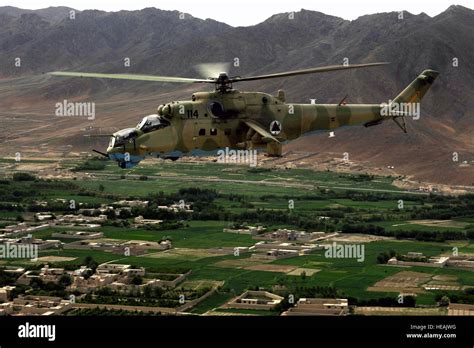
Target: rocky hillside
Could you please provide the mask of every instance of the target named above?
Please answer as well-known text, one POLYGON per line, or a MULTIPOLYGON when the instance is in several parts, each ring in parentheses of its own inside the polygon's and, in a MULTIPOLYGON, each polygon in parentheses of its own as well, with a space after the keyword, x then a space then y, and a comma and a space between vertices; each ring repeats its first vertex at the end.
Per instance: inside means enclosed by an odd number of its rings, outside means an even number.
POLYGON ((404 12, 402 20, 396 12, 368 15, 349 21, 317 12, 303 10, 294 14, 294 20, 287 14, 278 14, 257 25, 248 27, 234 27, 212 20, 200 20, 187 14, 150 8, 139 11, 104 12, 100 11, 77 11, 74 20, 69 17, 71 9, 63 7, 33 11, 0 6, 0 117, 6 130, 0 139, 9 144, 8 149, 41 143, 70 144, 81 149, 90 148, 81 136, 86 128, 110 129, 135 124, 142 115, 153 112, 158 103, 177 98, 188 98, 196 86, 179 86, 167 84, 52 78, 43 74, 48 71, 66 70, 137 73, 197 77, 194 67, 197 63, 239 60, 240 66, 231 68, 230 74, 240 76, 332 64, 341 64, 346 57, 350 63, 390 61, 390 66, 357 71, 331 73, 241 84, 238 88, 248 90, 260 90, 273 93, 279 88, 285 89, 288 101, 307 102, 309 98, 316 98, 318 103, 337 102, 347 94, 349 103, 385 101, 393 97, 426 67, 440 71, 440 77, 423 101, 421 120, 409 122, 409 134, 403 134, 394 124, 388 123, 372 128, 351 128, 338 131, 333 139, 324 134, 305 137, 287 145, 287 150, 313 152, 350 153, 351 159, 367 161, 376 166, 394 165, 399 173, 430 181, 469 185, 474 182, 474 151, 474 99, 474 10, 459 6, 452 6, 434 18, 424 14, 416 15, 404 12), (97 101, 98 116, 93 122, 85 120, 60 120, 53 116, 55 103, 66 98, 97 101), (460 160, 469 162, 461 166, 451 160, 453 152, 458 152, 460 160), (130 58, 131 67, 124 67, 124 58, 130 58), (14 66, 17 58, 21 58, 21 67, 14 66))

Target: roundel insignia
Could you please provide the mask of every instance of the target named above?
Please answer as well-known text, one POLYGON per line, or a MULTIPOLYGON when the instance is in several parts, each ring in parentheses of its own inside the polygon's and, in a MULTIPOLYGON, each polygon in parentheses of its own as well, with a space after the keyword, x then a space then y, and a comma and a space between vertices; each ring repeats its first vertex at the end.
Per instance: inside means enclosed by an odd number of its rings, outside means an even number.
POLYGON ((273 135, 277 135, 281 132, 282 128, 282 126, 280 122, 276 120, 275 120, 271 122, 270 127, 270 133, 273 135))

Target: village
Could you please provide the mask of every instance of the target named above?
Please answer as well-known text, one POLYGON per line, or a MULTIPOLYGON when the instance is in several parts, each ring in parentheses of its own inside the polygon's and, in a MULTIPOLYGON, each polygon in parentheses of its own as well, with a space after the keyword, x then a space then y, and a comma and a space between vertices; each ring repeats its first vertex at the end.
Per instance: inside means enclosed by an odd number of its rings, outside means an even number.
MULTIPOLYGON (((100 264, 82 265, 75 269, 49 266, 48 261, 56 259, 38 256, 40 261, 46 261, 40 269, 29 269, 19 266, 0 266, 0 270, 15 281, 0 288, 0 315, 63 315, 86 309, 116 310, 165 315, 189 315, 191 310, 219 290, 224 282, 208 282, 205 287, 195 288, 187 279, 192 273, 191 269, 181 273, 161 273, 128 264, 108 262, 100 264), (61 285, 66 296, 43 295, 31 291, 39 285, 49 284, 50 289, 61 285), (140 302, 138 298, 159 288, 160 294, 166 298, 162 305, 140 302), (127 304, 108 303, 102 293, 117 296, 126 295, 127 304), (18 294, 18 287, 30 289, 18 294)), ((156 228, 164 221, 131 215, 133 207, 147 207, 148 201, 135 200, 131 201, 123 200, 95 209, 78 209, 73 213, 59 214, 43 211, 34 214, 34 220, 6 226, 0 232, 0 245, 12 247, 35 247, 38 251, 53 250, 72 250, 99 251, 125 257, 132 256, 146 256, 173 251, 173 243, 171 239, 156 241, 130 239, 130 240, 106 238, 101 230, 111 214, 119 217, 126 210, 133 223, 129 228, 134 230, 149 226, 156 228), (47 229, 55 229, 59 231, 51 233, 51 239, 36 238, 34 235, 47 229)), ((311 232, 284 228, 270 230, 261 225, 252 226, 243 224, 225 227, 222 232, 226 234, 249 235, 255 243, 251 246, 237 246, 230 248, 214 248, 207 251, 220 255, 249 256, 246 260, 263 270, 272 270, 269 262, 300 257, 329 249, 337 244, 346 247, 342 251, 353 245, 373 242, 384 238, 367 235, 345 235, 340 232, 311 232)), ((247 290, 205 313, 205 315, 216 315, 237 314, 241 311, 279 311, 282 316, 305 315, 327 315, 340 316, 354 314, 374 315, 387 312, 388 308, 350 305, 347 298, 292 298, 276 285, 271 289, 247 290), (282 302, 289 302, 283 311, 282 302)), ((413 251, 403 255, 393 256, 386 261, 386 266, 403 266, 474 269, 474 259, 469 256, 455 255, 432 257, 425 257, 422 253, 413 251)), ((439 315, 474 315, 474 306, 454 303, 443 309, 437 308, 428 313, 439 315)), ((192 205, 180 202, 166 206, 158 206, 159 210, 192 213, 192 205)), ((446 283, 428 282, 422 286, 426 290, 461 290, 446 283)), ((415 288, 398 284, 397 291, 403 296, 417 296, 415 288)), ((310 277, 316 271, 308 268, 296 268, 291 274, 310 277)), ((388 286, 397 287, 388 280, 373 285, 379 290, 388 286)), ((391 314, 413 312, 415 308, 395 308, 391 314)))

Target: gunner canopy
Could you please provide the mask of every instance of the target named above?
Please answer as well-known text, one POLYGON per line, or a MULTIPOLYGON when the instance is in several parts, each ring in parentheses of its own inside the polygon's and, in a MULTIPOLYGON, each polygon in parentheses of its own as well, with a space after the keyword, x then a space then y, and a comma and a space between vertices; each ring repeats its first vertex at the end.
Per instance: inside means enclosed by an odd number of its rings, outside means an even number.
POLYGON ((132 140, 138 136, 138 131, 134 128, 126 128, 128 129, 124 129, 117 132, 111 137, 109 145, 111 147, 117 147, 125 145, 126 142, 132 140))

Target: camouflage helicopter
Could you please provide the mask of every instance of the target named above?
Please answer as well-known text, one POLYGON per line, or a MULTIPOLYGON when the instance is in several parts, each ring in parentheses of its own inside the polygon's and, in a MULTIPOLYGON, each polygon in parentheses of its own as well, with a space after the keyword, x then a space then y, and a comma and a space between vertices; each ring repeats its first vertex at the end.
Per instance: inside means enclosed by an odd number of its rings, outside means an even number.
POLYGON ((384 104, 346 104, 344 100, 337 104, 299 104, 286 102, 284 91, 279 90, 276 96, 259 92, 242 92, 232 88, 235 83, 307 74, 381 66, 389 63, 367 63, 369 64, 336 65, 284 72, 250 77, 230 76, 225 72, 216 73, 214 68, 214 76, 205 79, 144 75, 67 72, 51 72, 56 76, 119 79, 162 82, 214 84, 216 89, 211 92, 195 92, 189 101, 175 101, 158 106, 157 113, 146 116, 133 128, 122 129, 110 135, 110 140, 106 153, 92 150, 110 159, 117 161, 120 168, 132 168, 147 156, 167 158, 174 160, 186 153, 207 152, 225 148, 250 150, 265 148, 269 156, 282 156, 282 143, 298 138, 307 133, 324 130, 330 131, 343 126, 362 125, 368 127, 377 125, 390 118, 406 133, 404 117, 409 116, 406 110, 391 107, 405 103, 417 105, 439 74, 433 70, 425 70, 387 105, 389 112, 384 114, 384 104))

